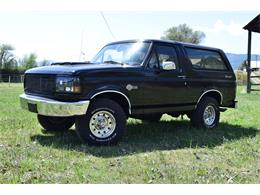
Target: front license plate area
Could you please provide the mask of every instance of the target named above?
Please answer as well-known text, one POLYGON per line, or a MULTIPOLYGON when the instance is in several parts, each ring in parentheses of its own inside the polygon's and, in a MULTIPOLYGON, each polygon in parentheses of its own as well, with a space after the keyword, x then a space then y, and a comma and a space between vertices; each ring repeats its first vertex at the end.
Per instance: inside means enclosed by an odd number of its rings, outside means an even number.
POLYGON ((28 110, 31 112, 37 113, 37 104, 28 103, 28 110))

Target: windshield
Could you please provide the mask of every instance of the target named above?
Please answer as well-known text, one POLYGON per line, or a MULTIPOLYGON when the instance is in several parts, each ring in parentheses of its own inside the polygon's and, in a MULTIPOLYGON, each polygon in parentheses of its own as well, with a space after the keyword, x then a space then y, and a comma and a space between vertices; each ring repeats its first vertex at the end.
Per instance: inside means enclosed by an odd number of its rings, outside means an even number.
POLYGON ((150 44, 151 43, 141 42, 127 42, 125 43, 117 43, 105 46, 93 59, 90 63, 101 63, 118 64, 137 65, 141 65, 148 51, 150 44))

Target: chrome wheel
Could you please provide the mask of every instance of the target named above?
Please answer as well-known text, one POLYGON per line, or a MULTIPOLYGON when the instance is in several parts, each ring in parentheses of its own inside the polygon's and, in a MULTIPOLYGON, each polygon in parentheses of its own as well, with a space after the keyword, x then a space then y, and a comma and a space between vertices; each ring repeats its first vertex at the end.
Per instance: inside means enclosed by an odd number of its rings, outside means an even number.
POLYGON ((100 111, 98 112, 97 112, 92 116, 90 120, 89 125, 90 130, 93 135, 99 138, 106 138, 110 136, 114 131, 116 127, 116 121, 114 115, 107 111, 100 111))
POLYGON ((216 118, 216 114, 215 109, 212 105, 208 105, 205 109, 203 115, 204 123, 208 126, 212 126, 214 123, 216 118))

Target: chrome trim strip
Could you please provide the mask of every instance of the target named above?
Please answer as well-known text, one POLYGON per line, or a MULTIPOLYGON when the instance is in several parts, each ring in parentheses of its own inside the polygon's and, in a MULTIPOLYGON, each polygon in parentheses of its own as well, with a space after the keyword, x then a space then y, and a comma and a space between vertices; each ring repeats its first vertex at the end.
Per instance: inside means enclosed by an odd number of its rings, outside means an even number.
POLYGON ((68 116, 82 115, 86 114, 89 104, 90 101, 86 101, 70 102, 63 102, 37 96, 28 95, 24 94, 20 94, 20 103, 22 108, 28 110, 32 112, 35 112, 41 115, 50 116, 59 116, 63 117, 68 116), (29 110, 29 105, 27 104, 31 104, 36 106, 36 110, 32 111, 33 110, 29 110))
POLYGON ((210 89, 212 90, 208 90, 203 93, 199 98, 196 105, 197 108, 197 105, 200 101, 203 96, 207 93, 212 91, 217 92, 220 94, 221 98, 220 104, 222 104, 223 100, 223 96, 221 92, 220 91, 215 89, 210 89))
POLYGON ((119 91, 115 90, 105 90, 94 94, 90 99, 92 99, 98 95, 105 93, 117 93, 123 95, 127 101, 129 106, 129 114, 131 114, 131 104, 129 98, 123 93, 119 91))

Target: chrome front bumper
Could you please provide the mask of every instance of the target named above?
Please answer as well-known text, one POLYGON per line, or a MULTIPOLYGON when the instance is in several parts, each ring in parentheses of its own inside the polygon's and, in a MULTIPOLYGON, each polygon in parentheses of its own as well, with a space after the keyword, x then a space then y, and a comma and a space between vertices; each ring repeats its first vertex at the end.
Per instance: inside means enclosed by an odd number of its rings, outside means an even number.
POLYGON ((20 95, 20 100, 21 106, 22 108, 30 111, 31 112, 37 113, 41 115, 50 116, 59 116, 63 117, 68 116, 82 115, 86 114, 89 105, 89 101, 68 102, 63 102, 37 96, 34 96, 23 94, 20 95))

